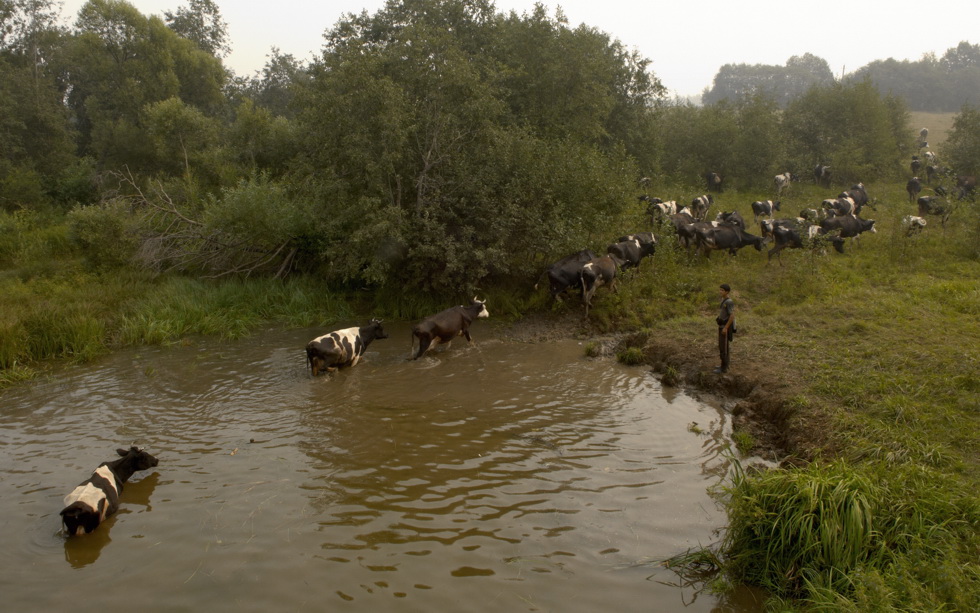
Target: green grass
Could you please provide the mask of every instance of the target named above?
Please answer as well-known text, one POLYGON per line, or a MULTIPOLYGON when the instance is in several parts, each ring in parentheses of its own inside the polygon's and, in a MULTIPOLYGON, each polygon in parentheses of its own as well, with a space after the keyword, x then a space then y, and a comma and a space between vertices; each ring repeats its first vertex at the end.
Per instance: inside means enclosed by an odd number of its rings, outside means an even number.
MULTIPOLYGON (((716 252, 709 260, 684 255, 665 239, 652 262, 622 284, 619 295, 597 294, 593 311, 606 330, 641 326, 653 330, 653 338, 699 356, 708 367, 715 362, 713 339, 718 283, 732 284, 740 330, 734 345, 733 372, 758 379, 761 387, 784 387, 788 428, 813 446, 788 452, 811 461, 797 468, 738 474, 728 494, 730 527, 717 555, 729 580, 763 586, 772 594, 774 610, 974 611, 980 599, 980 393, 980 211, 974 203, 961 202, 945 230, 932 218, 922 236, 906 237, 900 227, 901 216, 916 213, 901 184, 867 185, 877 207, 862 216, 876 219, 877 234, 863 236, 860 247, 849 243, 844 254, 786 249, 781 264, 747 248, 733 258, 716 252)), ((795 185, 782 200, 781 217, 789 217, 831 195, 811 185, 795 185)), ((714 211, 735 209, 751 221, 750 202, 772 194, 726 192, 717 197, 714 211)))

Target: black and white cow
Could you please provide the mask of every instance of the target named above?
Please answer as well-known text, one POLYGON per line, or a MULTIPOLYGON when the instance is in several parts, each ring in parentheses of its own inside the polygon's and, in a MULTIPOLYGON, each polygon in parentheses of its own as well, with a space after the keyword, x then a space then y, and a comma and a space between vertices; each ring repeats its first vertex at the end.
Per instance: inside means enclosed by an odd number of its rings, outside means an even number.
POLYGON ((361 327, 353 327, 335 331, 315 338, 306 345, 307 361, 311 369, 311 373, 314 377, 322 371, 332 372, 344 366, 354 366, 360 360, 370 343, 376 339, 384 339, 389 337, 383 329, 381 319, 372 319, 368 325, 361 327))
POLYGON ((784 190, 788 189, 795 177, 792 173, 788 172, 774 176, 774 183, 777 196, 780 196, 784 190))
POLYGON ((69 536, 79 535, 92 532, 110 515, 119 508, 119 496, 123 489, 123 485, 136 471, 149 469, 158 465, 158 460, 142 449, 132 446, 129 450, 117 449, 119 459, 101 464, 95 471, 90 478, 78 485, 64 500, 65 507, 60 513, 65 530, 69 536))
POLYGON ((707 194, 694 198, 690 206, 691 214, 696 220, 704 220, 708 210, 713 203, 713 196, 709 194, 707 194))
POLYGON ((922 163, 918 156, 913 156, 909 166, 913 176, 917 176, 922 167, 922 163))
POLYGON ((722 192, 722 177, 718 173, 712 172, 708 172, 705 176, 706 183, 708 191, 717 192, 722 192))
POLYGON ((481 301, 474 297, 468 306, 459 305, 445 310, 426 318, 414 326, 412 330, 412 351, 414 355, 412 359, 419 359, 425 352, 441 343, 450 344, 452 340, 459 336, 464 336, 468 342, 473 342, 468 328, 475 319, 488 317, 489 313, 485 306, 485 300, 481 301), (418 351, 415 353, 415 341, 416 337, 419 341, 418 351))
POLYGON ((654 199, 657 201, 651 201, 647 208, 646 213, 651 219, 651 224, 656 225, 659 220, 664 220, 677 213, 677 205, 676 201, 663 201, 659 199, 654 199))
POLYGON ((825 187, 829 187, 831 178, 831 170, 829 165, 817 164, 814 170, 814 178, 816 184, 825 187))
POLYGON ((875 220, 866 220, 858 218, 852 215, 845 215, 826 219, 820 222, 819 234, 827 234, 837 232, 840 238, 854 238, 856 242, 859 240, 859 235, 864 232, 876 233, 875 224, 875 220))
POLYGON ((940 217, 942 226, 944 228, 953 210, 952 204, 940 196, 923 196, 918 198, 917 202, 918 208, 918 216, 924 218, 928 215, 932 215, 940 217))
MULTIPOLYGON (((774 247, 768 251, 768 262, 776 254, 781 266, 781 251, 786 248, 802 248, 807 245, 816 246, 822 240, 819 234, 819 226, 804 223, 800 224, 794 223, 777 223, 772 226, 772 236, 774 247)), ((844 253, 844 239, 838 236, 827 236, 826 240, 830 241, 838 253, 844 253)), ((776 220, 780 222, 791 222, 794 220, 776 220)), ((768 223, 763 220, 763 224, 768 223)))
POLYGON ((753 246, 757 251, 761 251, 765 242, 765 238, 746 232, 734 224, 713 222, 709 224, 699 224, 696 231, 698 247, 708 258, 712 250, 727 250, 732 256, 736 255, 738 250, 749 245, 753 246))
POLYGON ((594 259, 584 266, 581 273, 582 297, 585 308, 585 316, 588 317, 592 297, 599 286, 608 285, 613 292, 617 292, 616 281, 617 270, 624 264, 616 255, 608 254, 602 257, 594 259))
POLYGON ((750 205, 755 216, 754 221, 757 222, 760 216, 772 217, 774 211, 780 211, 780 201, 766 200, 768 201, 755 201, 750 205))
POLYGON ((906 236, 912 236, 913 234, 917 234, 922 231, 927 224, 927 220, 920 216, 906 215, 902 221, 903 228, 905 229, 906 236))
POLYGON ((920 179, 916 176, 907 182, 906 189, 909 196, 909 203, 913 202, 918 196, 918 195, 922 190, 922 183, 920 179))
POLYGON ((643 232, 641 233, 628 235, 620 237, 617 241, 618 242, 608 246, 607 253, 614 255, 623 261, 622 269, 634 267, 638 267, 643 258, 654 255, 656 248, 656 239, 652 232, 643 232))
POLYGON ((856 215, 863 206, 870 206, 869 199, 865 186, 861 183, 857 183, 848 190, 839 194, 838 198, 849 198, 854 201, 856 210, 856 215))
POLYGON ((729 223, 737 226, 744 231, 747 228, 744 220, 738 211, 726 212, 722 211, 717 214, 715 221, 729 223))
POLYGON ((799 217, 812 223, 816 223, 826 217, 826 210, 824 209, 819 210, 812 208, 808 208, 800 210, 799 217))
MULTIPOLYGON (((579 289, 581 281, 580 273, 583 266, 597 256, 592 250, 584 249, 565 257, 549 266, 545 273, 548 277, 551 295, 553 299, 558 299, 568 289, 579 289)), ((537 283, 535 289, 539 288, 537 283)))

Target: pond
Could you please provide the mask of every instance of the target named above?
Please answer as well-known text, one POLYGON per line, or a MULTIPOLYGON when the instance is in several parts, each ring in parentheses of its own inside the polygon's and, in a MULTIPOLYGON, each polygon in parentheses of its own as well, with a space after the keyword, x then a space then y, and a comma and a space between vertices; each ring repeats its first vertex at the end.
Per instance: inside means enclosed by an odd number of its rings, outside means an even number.
POLYGON ((662 385, 647 367, 626 367, 609 358, 586 358, 581 340, 526 343, 509 340, 503 328, 481 321, 472 328, 475 345, 459 340, 416 361, 409 361, 410 324, 385 324, 390 338, 374 342, 358 366, 313 378, 305 363, 304 344, 327 329, 269 330, 242 341, 196 339, 181 346, 128 349, 83 366, 66 366, 49 378, 0 392, 0 509, 6 544, 0 557, 4 609, 136 610, 375 611, 761 611, 752 593, 719 596, 697 591, 655 562, 717 539, 726 517, 709 490, 720 484, 730 467, 725 454, 732 424, 724 409, 662 385), (120 510, 92 534, 67 539, 59 526, 63 497, 120 447, 136 443, 160 459, 157 468, 135 474, 122 493, 120 510))

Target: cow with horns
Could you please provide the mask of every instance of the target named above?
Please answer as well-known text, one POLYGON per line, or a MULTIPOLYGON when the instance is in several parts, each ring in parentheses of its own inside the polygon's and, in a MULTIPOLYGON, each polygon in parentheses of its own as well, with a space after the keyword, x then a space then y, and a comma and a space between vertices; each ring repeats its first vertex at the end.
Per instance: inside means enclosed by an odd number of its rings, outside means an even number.
POLYGON ((473 342, 468 328, 475 319, 488 317, 489 313, 485 306, 485 300, 481 301, 475 296, 469 305, 465 306, 461 305, 450 308, 426 318, 414 326, 412 330, 412 345, 413 359, 419 359, 425 352, 441 343, 450 344, 452 340, 459 336, 464 336, 469 343, 473 342), (415 338, 419 341, 418 352, 415 351, 415 338))

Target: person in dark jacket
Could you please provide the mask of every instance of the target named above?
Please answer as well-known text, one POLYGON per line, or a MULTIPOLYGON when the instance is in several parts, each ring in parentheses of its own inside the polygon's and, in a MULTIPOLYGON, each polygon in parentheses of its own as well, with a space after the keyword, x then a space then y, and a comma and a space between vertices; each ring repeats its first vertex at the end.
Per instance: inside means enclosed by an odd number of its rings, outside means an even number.
POLYGON ((714 369, 714 373, 719 374, 727 372, 729 368, 730 360, 730 344, 732 340, 735 329, 735 305, 730 295, 731 288, 727 283, 720 285, 721 302, 719 316, 715 319, 718 326, 718 343, 721 362, 721 366, 714 369))

